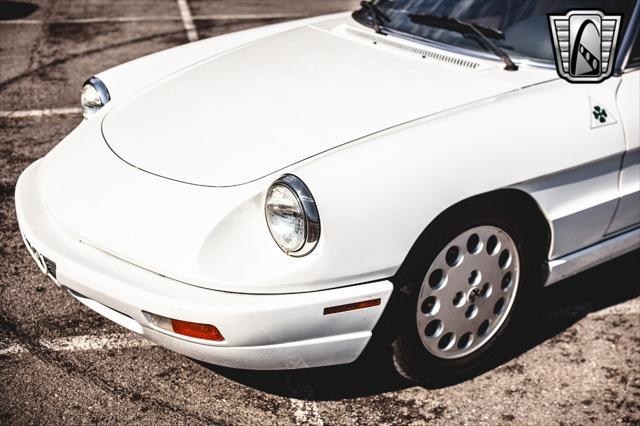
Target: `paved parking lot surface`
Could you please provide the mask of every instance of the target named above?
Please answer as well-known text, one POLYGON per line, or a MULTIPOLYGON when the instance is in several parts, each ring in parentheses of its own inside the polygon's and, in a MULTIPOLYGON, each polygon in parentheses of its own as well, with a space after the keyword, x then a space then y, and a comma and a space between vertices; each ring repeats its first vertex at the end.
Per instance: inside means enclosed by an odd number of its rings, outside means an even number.
POLYGON ((47 152, 82 120, 78 111, 79 85, 95 72, 149 53, 201 38, 284 20, 350 9, 358 2, 338 0, 220 0, 216 1, 194 0, 66 0, 39 2, 0 2, 0 423, 103 423, 314 424, 496 424, 609 424, 613 423, 640 424, 640 254, 636 252, 566 281, 563 285, 545 290, 532 305, 527 328, 522 330, 509 359, 497 360, 493 369, 473 379, 443 388, 427 389, 403 381, 391 371, 386 354, 370 354, 352 365, 290 372, 262 372, 240 371, 205 365, 153 345, 86 309, 41 275, 20 240, 13 203, 16 178, 27 165, 47 152))

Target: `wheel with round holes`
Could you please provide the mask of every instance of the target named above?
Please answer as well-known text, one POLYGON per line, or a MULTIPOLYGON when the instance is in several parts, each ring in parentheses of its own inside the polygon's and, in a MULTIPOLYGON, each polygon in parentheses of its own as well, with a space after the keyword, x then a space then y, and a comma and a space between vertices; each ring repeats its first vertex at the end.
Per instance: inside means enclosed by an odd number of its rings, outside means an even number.
POLYGON ((414 254, 412 278, 399 288, 403 301, 401 310, 404 320, 399 322, 400 329, 393 345, 394 362, 397 369, 405 377, 422 382, 437 383, 451 383, 470 377, 491 367, 505 352, 512 340, 509 336, 515 330, 529 290, 539 279, 539 254, 534 249, 533 238, 513 218, 516 211, 507 204, 497 202, 454 212, 423 237, 423 247, 414 254))

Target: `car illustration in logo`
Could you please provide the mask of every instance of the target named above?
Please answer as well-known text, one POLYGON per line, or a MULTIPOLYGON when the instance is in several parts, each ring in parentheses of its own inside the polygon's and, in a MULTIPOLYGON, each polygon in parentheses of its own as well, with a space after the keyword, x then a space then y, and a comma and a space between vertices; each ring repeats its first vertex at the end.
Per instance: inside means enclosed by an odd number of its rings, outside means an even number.
POLYGON ((588 11, 572 11, 565 15, 553 15, 549 16, 558 74, 563 78, 572 83, 596 83, 604 80, 611 76, 615 59, 616 48, 622 16, 616 15, 608 16, 596 10, 588 11))

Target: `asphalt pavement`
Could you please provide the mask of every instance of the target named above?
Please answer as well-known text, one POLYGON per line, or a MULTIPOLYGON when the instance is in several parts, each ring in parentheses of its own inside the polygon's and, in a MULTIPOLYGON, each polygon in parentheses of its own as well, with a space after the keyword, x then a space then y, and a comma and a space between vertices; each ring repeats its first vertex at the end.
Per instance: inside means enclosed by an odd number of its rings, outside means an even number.
POLYGON ((478 377, 442 388, 424 388, 405 381, 393 373, 385 353, 368 353, 352 365, 305 370, 277 372, 240 371, 203 364, 151 344, 85 308, 42 275, 22 244, 14 213, 14 188, 18 175, 28 164, 44 155, 80 122, 79 88, 94 73, 137 57, 194 40, 290 19, 353 9, 358 2, 339 0, 217 0, 87 0, 38 1, 32 2, 0 1, 0 424, 152 423, 163 424, 401 424, 640 424, 640 253, 635 252, 545 290, 531 307, 528 324, 514 343, 512 354, 478 377))

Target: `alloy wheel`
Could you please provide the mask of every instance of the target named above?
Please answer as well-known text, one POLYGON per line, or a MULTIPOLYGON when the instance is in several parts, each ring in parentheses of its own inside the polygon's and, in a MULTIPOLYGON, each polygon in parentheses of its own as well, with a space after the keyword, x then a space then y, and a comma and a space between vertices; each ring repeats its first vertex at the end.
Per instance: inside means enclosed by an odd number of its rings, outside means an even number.
POLYGON ((476 351, 488 342, 499 329, 509 315, 518 290, 520 267, 519 254, 515 243, 505 231, 493 226, 478 226, 464 232, 449 242, 440 252, 430 266, 424 278, 419 294, 416 312, 418 332, 423 345, 431 354, 444 359, 452 359, 464 357, 476 351))

